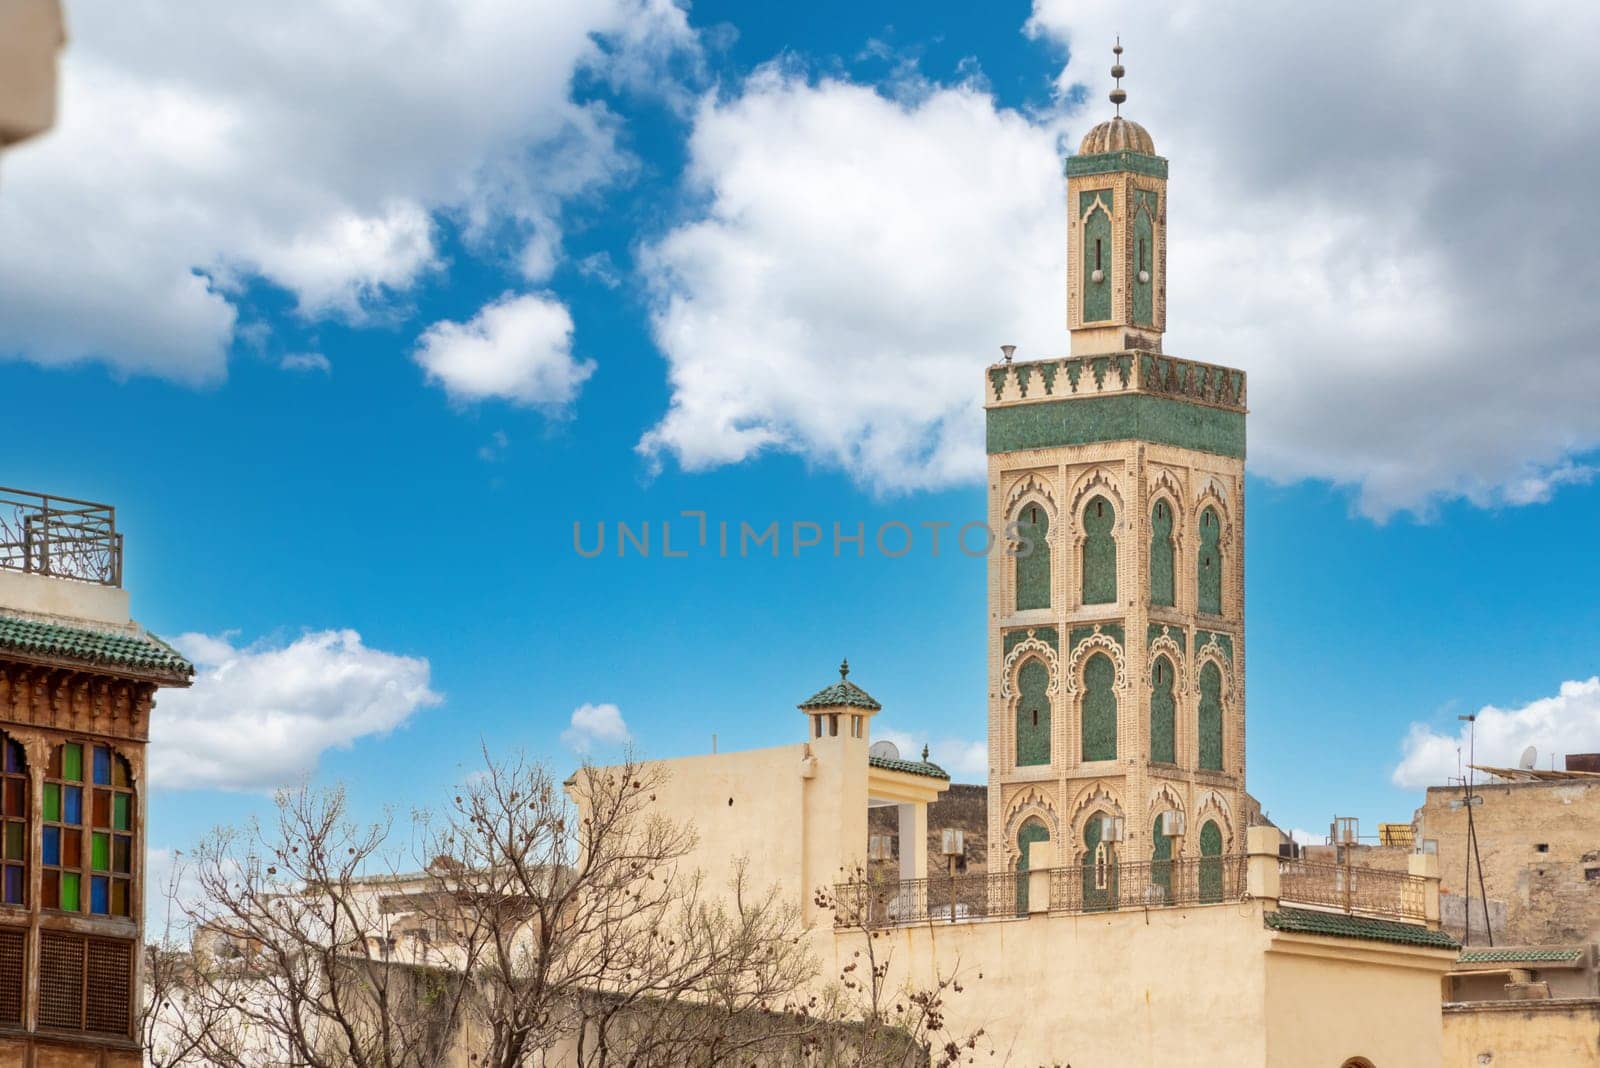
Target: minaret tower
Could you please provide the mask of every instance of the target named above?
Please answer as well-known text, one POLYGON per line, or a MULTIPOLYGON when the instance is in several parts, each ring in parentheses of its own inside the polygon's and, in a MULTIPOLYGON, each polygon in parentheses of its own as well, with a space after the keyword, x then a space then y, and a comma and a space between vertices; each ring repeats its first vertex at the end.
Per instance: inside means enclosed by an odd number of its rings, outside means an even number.
POLYGON ((1093 128, 1066 163, 1069 357, 1013 362, 1013 347, 984 373, 990 524, 1001 535, 989 560, 990 868, 1025 864, 1032 842, 1050 840, 1056 865, 1128 863, 1221 855, 1243 849, 1245 825, 1243 529, 1246 406, 1244 372, 1164 355, 1167 160, 1157 155, 1149 132, 1119 113, 1126 98, 1120 41, 1114 50, 1115 116, 1093 128))

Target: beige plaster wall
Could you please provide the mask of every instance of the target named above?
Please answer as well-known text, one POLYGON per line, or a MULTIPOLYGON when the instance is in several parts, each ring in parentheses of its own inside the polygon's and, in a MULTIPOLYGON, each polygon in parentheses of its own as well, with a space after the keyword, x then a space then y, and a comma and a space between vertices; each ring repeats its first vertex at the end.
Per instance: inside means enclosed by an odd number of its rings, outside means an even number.
POLYGON ((1600 998, 1528 1002, 1503 1002, 1445 1006, 1443 1013, 1444 1064, 1450 1068, 1584 1068, 1600 1063, 1600 998))
MULTIPOLYGON (((996 1046, 995 1062, 1023 1066, 1070 1063, 1075 1068, 1162 1068, 1191 1064, 1266 1065, 1263 952, 1268 940, 1258 901, 1230 905, 1093 915, 1035 915, 1027 919, 894 928, 874 941, 879 953, 889 953, 891 989, 899 989, 907 980, 925 989, 940 976, 956 971, 964 991, 950 996, 945 1011, 955 1035, 983 1026, 996 1046)), ((833 973, 865 945, 860 932, 841 932, 833 944, 833 973)), ((1436 979, 1428 990, 1437 1001, 1436 979)))
POLYGON ((1439 1009, 1440 975, 1449 968, 1454 953, 1312 937, 1279 935, 1265 959, 1265 1035, 1268 1065, 1272 1068, 1339 1068, 1352 1058, 1363 1057, 1376 1068, 1455 1068, 1460 1062, 1442 1058, 1439 1009))
POLYGON ((22 572, 0 571, 0 607, 31 614, 67 617, 73 619, 125 626, 130 622, 128 592, 124 589, 22 572))

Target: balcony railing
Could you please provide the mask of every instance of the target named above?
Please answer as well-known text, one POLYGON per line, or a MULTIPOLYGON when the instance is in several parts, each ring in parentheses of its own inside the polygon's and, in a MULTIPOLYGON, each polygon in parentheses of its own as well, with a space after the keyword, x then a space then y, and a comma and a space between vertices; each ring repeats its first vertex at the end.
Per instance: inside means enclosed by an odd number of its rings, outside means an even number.
POLYGON ((122 583, 122 537, 115 529, 115 511, 112 506, 0 487, 0 570, 16 571, 119 587, 122 583))
POLYGON ((1076 913, 1220 903, 1241 899, 1246 888, 1245 855, 1235 855, 1156 861, 1110 863, 1052 870, 1050 882, 1050 911, 1076 913))
POLYGON ((948 876, 904 881, 864 881, 834 886, 835 926, 876 928, 924 922, 941 922, 1018 916, 1027 914, 1026 884, 1015 872, 948 876))
MULTIPOLYGON (((1166 861, 1128 862, 1053 869, 1049 873, 1048 911, 1056 913, 1081 913, 1216 903, 1239 900, 1245 891, 1245 859, 1242 854, 1166 861)), ((1025 916, 1031 911, 1027 873, 1005 872, 901 881, 846 883, 834 887, 835 926, 875 928, 919 923, 952 922, 1025 916)))
POLYGON ((1426 879, 1409 873, 1333 863, 1283 859, 1279 864, 1280 900, 1287 903, 1334 909, 1349 913, 1421 922, 1425 919, 1426 879))

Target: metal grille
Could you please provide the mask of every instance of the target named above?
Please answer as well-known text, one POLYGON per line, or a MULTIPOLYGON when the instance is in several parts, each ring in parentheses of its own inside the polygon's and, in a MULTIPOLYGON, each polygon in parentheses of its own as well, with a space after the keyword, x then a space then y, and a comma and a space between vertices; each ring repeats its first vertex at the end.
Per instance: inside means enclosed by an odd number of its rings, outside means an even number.
POLYGON ((13 928, 0 928, 0 1023, 22 1024, 25 949, 26 931, 13 928))
POLYGON ((1345 912, 1418 920, 1425 918, 1425 878, 1402 872, 1331 863, 1285 859, 1280 861, 1280 900, 1297 904, 1335 908, 1345 912))
POLYGON ((916 922, 952 922, 960 920, 1018 916, 1027 914, 1026 884, 1020 884, 1014 872, 947 876, 915 880, 838 884, 835 888, 835 925, 839 927, 879 927, 916 922))
POLYGON ((88 943, 85 1018, 84 1030, 88 1031, 124 1035, 129 1031, 130 999, 131 943, 107 940, 92 940, 88 943))
POLYGON ((106 505, 0 487, 0 568, 79 580, 120 587, 122 579, 122 536, 116 531, 114 509, 106 505))
POLYGON ((1119 861, 1103 864, 1053 869, 1050 878, 1050 910, 1054 912, 1089 912, 1219 903, 1241 899, 1246 888, 1246 858, 1239 854, 1135 862, 1119 861))
POLYGON ((78 1031, 82 1025, 85 943, 83 937, 42 931, 40 944, 39 993, 39 1027, 78 1031))

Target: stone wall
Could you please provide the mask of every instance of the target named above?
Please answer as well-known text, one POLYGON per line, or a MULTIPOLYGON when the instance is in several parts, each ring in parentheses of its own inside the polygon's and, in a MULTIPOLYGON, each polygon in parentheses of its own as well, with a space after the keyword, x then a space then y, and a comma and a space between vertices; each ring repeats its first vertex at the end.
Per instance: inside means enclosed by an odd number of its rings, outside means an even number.
POLYGON ((1446 1005, 1443 1010, 1443 1065, 1467 1068, 1580 1068, 1600 1064, 1600 999, 1584 998, 1518 1002, 1467 1003, 1446 1005))
MULTIPOLYGON (((1491 920, 1499 914, 1493 902, 1504 902, 1504 928, 1493 931, 1495 942, 1532 945, 1591 942, 1600 939, 1600 781, 1493 783, 1473 788, 1483 802, 1473 808, 1491 920)), ((1463 796, 1461 787, 1433 787, 1415 817, 1420 839, 1437 841, 1444 892, 1456 897, 1466 896, 1467 820, 1465 809, 1450 807, 1463 796)), ((1481 897, 1474 865, 1470 888, 1476 921, 1481 897)), ((1462 934, 1458 908, 1452 933, 1462 934)))

